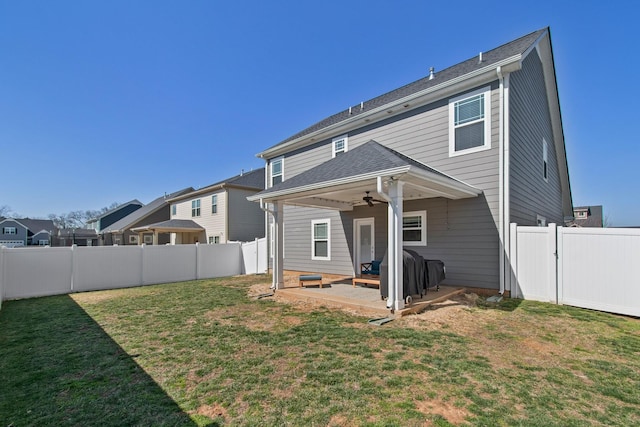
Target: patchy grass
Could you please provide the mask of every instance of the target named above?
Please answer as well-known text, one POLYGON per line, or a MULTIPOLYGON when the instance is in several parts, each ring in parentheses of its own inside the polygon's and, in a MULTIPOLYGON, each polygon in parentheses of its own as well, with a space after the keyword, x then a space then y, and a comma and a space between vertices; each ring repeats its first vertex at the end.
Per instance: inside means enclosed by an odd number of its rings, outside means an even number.
POLYGON ((264 277, 238 277, 5 302, 0 313, 0 425, 270 425, 356 425, 369 426, 532 425, 639 425, 640 421, 640 320, 566 307, 512 300, 490 305, 479 299, 477 307, 452 306, 397 320, 380 327, 366 324, 366 319, 326 308, 281 304, 268 299, 254 300, 247 295, 251 286, 269 279, 264 277))

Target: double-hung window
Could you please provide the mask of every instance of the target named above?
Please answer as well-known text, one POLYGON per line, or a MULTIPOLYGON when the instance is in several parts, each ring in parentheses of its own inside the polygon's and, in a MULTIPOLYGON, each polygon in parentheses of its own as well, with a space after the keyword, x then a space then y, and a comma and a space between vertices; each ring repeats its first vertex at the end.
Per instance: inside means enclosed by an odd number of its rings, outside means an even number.
POLYGON ((453 156, 480 151, 491 148, 490 137, 491 133, 490 108, 490 88, 486 87, 465 95, 454 98, 449 101, 449 155, 453 156))
POLYGON ((171 206, 171 215, 174 216, 177 214, 177 206, 178 205, 174 204, 172 205, 171 206))
POLYGON ((330 219, 324 219, 320 220, 312 220, 312 260, 330 260, 330 219))
POLYGON ((12 235, 16 235, 17 233, 17 228, 15 227, 4 227, 3 230, 3 234, 12 235))
POLYGON ((332 140, 332 158, 336 158, 335 157, 348 151, 348 136, 346 135, 342 135, 344 136, 337 137, 332 140))
POLYGON ((218 202, 217 195, 213 195, 212 198, 212 214, 217 214, 218 210, 218 202))
POLYGON ((427 218, 426 211, 418 211, 414 212, 403 212, 403 242, 404 246, 427 246, 427 225, 426 220, 427 218))
POLYGON ((279 159, 272 160, 270 166, 271 164, 271 184, 272 186, 282 182, 283 180, 283 158, 277 158, 279 159))
POLYGON ((197 200, 192 200, 191 204, 191 208, 192 212, 191 213, 192 217, 200 217, 200 199, 195 199, 197 200))

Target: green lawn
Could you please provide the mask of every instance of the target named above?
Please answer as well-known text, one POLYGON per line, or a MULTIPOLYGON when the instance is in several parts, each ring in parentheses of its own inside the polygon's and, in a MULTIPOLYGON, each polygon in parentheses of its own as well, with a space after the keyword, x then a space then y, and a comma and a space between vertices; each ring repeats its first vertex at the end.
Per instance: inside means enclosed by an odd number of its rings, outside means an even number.
POLYGON ((640 425, 640 320, 555 305, 513 300, 491 305, 480 299, 477 306, 450 311, 446 307, 377 326, 367 324, 366 319, 330 309, 281 304, 267 299, 256 300, 247 296, 249 286, 270 280, 264 277, 238 277, 5 302, 0 313, 0 426, 64 425, 101 426, 221 425, 272 426, 288 425, 439 426, 457 425, 526 426, 640 425))

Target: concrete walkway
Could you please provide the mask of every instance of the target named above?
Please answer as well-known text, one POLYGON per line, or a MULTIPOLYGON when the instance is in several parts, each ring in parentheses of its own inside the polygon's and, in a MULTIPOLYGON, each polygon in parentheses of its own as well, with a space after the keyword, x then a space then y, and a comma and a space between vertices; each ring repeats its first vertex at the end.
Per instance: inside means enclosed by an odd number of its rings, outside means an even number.
POLYGON ((381 299, 380 292, 377 287, 368 287, 359 285, 354 288, 350 281, 326 284, 321 288, 317 285, 306 286, 302 288, 288 284, 286 288, 277 290, 277 295, 291 301, 305 302, 353 310, 366 315, 383 316, 402 316, 419 312, 425 310, 430 305, 447 299, 457 294, 465 292, 465 288, 452 286, 440 286, 439 291, 431 290, 423 297, 415 296, 411 304, 393 314, 386 306, 386 301, 381 299))

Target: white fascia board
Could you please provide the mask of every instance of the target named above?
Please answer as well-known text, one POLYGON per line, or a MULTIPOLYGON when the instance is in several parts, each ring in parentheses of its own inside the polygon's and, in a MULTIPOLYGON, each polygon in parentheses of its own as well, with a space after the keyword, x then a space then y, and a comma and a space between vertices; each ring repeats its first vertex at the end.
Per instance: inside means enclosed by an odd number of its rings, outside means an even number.
POLYGON ((274 191, 267 194, 257 194, 246 198, 250 201, 259 201, 260 199, 267 201, 280 198, 279 197, 292 195, 309 191, 320 190, 342 185, 351 184, 370 179, 375 179, 379 176, 396 176, 404 174, 409 171, 410 167, 408 166, 405 166, 396 168, 343 178, 335 180, 311 184, 304 186, 290 188, 278 191, 274 191))
MULTIPOLYGON (((279 156, 293 149, 300 148, 312 142, 314 143, 331 135, 345 133, 354 128, 362 126, 362 121, 383 113, 382 118, 391 117, 396 114, 387 114, 388 110, 399 109, 394 113, 398 114, 408 110, 404 108, 397 109, 408 103, 413 108, 427 104, 477 86, 485 82, 497 79, 495 71, 497 67, 502 67, 503 72, 511 72, 521 69, 522 54, 518 54, 498 62, 426 89, 412 94, 392 102, 326 127, 256 154, 257 157, 265 159, 279 156), (414 102, 420 100, 418 104, 414 102)), ((367 123, 375 123, 374 119, 367 123)))

